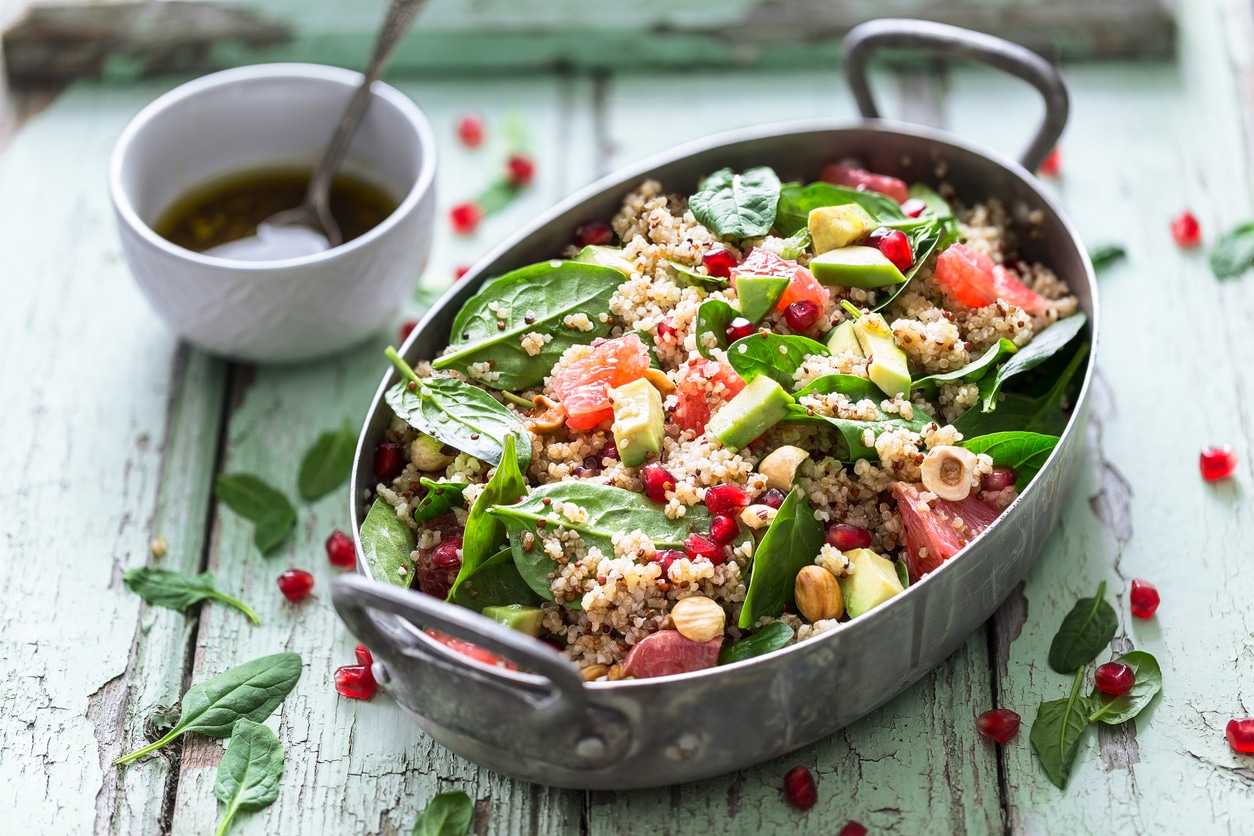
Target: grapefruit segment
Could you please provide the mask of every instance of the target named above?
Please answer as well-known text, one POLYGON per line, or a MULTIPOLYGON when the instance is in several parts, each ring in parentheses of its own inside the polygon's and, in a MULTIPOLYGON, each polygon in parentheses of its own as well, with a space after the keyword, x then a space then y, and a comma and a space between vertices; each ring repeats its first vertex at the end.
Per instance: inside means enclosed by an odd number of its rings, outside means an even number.
POLYGON ((556 374, 552 383, 553 391, 567 411, 567 426, 577 430, 589 430, 614 417, 607 389, 618 387, 642 377, 650 362, 647 349, 638 335, 632 333, 623 337, 607 340, 593 346, 588 354, 569 363, 556 374))
POLYGON ((927 504, 922 504, 923 485, 898 482, 892 485, 905 528, 906 561, 912 583, 933 571, 976 538, 998 517, 998 512, 973 495, 959 501, 933 499, 927 504), (961 519, 961 528, 954 528, 954 522, 961 519))

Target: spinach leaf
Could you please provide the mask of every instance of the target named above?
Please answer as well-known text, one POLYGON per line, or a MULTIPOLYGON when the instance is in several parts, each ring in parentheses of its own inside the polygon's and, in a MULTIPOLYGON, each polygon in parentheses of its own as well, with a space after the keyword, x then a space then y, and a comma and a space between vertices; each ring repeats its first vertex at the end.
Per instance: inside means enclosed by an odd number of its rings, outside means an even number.
POLYGON ((360 537, 364 561, 372 577, 405 588, 410 587, 415 579, 416 567, 411 557, 416 541, 416 533, 397 517, 395 510, 385 499, 377 498, 372 505, 361 528, 360 537))
POLYGON ((240 812, 256 812, 272 804, 277 798, 284 765, 284 753, 278 738, 266 725, 242 717, 234 724, 228 746, 219 765, 214 789, 215 797, 227 807, 215 835, 224 836, 236 814, 240 812))
POLYGON ((254 542, 263 554, 269 553, 283 541, 296 522, 296 513, 285 495, 258 477, 246 473, 219 475, 215 481, 214 492, 216 497, 238 514, 255 522, 254 542))
MULTIPOLYGON (((681 548, 691 530, 707 531, 709 516, 703 505, 689 507, 684 517, 674 520, 668 518, 660 505, 640 494, 615 487, 586 482, 556 482, 534 488, 521 502, 513 505, 492 507, 489 513, 503 522, 508 530, 515 562, 524 580, 544 599, 553 600, 548 576, 556 567, 537 538, 530 548, 524 546, 523 533, 535 535, 538 523, 543 520, 545 529, 554 530, 559 526, 578 532, 587 548, 597 547, 606 556, 614 555, 612 538, 615 533, 641 530, 660 548, 681 548), (577 523, 552 509, 560 503, 572 503, 587 512, 587 520, 577 523)), ((577 607, 578 599, 566 605, 577 607)))
POLYGON ((1223 234, 1217 242, 1210 255, 1210 263, 1212 271, 1216 278, 1223 280, 1240 276, 1254 266, 1254 220, 1240 225, 1223 234))
POLYGON ((903 590, 910 587, 909 569, 906 563, 902 560, 895 560, 894 566, 898 579, 902 586, 903 590))
POLYGON ((422 523, 451 512, 455 508, 464 506, 463 492, 469 484, 446 481, 438 481, 425 477, 420 477, 420 483, 428 490, 415 508, 414 517, 417 522, 422 523))
MULTIPOLYGON (((707 273, 703 274, 694 268, 670 260, 670 265, 676 272, 681 282, 692 286, 707 287, 718 289, 726 288, 731 284, 729 279, 711 275, 707 273)), ((650 342, 646 338, 645 343, 650 342)))
POLYGON ((794 587, 796 576, 803 567, 813 562, 825 541, 824 527, 817 521, 803 489, 794 487, 787 496, 754 552, 749 585, 738 624, 741 629, 749 628, 762 616, 780 616, 785 605, 795 606, 794 587))
POLYGON ((298 490, 303 500, 313 501, 331 492, 347 479, 352 466, 356 443, 356 437, 349 422, 345 421, 339 429, 321 433, 313 445, 305 454, 301 463, 298 479, 298 490))
POLYGON ((763 166, 746 170, 743 174, 735 174, 729 167, 719 170, 706 177, 689 200, 689 207, 696 219, 716 235, 722 237, 748 238, 766 235, 773 225, 780 196, 780 180, 771 168, 763 166))
POLYGON ((873 445, 867 446, 863 444, 865 434, 869 429, 875 438, 887 431, 903 427, 919 433, 929 418, 920 409, 909 422, 895 414, 885 413, 876 405, 877 419, 873 421, 860 421, 813 413, 799 404, 792 404, 781 424, 796 424, 816 426, 828 425, 835 428, 840 434, 843 446, 836 451, 836 459, 848 463, 863 459, 874 462, 878 460, 878 453, 873 445))
POLYGON ((148 603, 183 613, 196 603, 208 599, 218 600, 240 610, 255 624, 260 624, 257 614, 243 602, 216 590, 211 573, 205 572, 195 576, 189 576, 175 571, 145 567, 140 567, 126 571, 123 579, 126 586, 148 603))
POLYGON ((914 257, 914 264, 904 273, 905 281, 900 284, 888 295, 871 308, 873 312, 883 310, 897 298, 910 284, 915 275, 926 264, 933 254, 946 248, 957 239, 958 234, 955 220, 925 219, 926 224, 907 232, 914 257))
POLYGON ((729 345, 727 331, 731 321, 739 315, 738 311, 725 301, 718 299, 706 299, 698 306, 696 321, 696 339, 698 350, 702 356, 708 359, 715 359, 712 350, 704 344, 703 336, 708 333, 715 336, 718 348, 726 351, 729 345))
POLYGON ((1100 271, 1126 257, 1126 251, 1121 245, 1108 243, 1096 246, 1088 252, 1095 271, 1100 271))
POLYGON ((807 226, 786 237, 780 254, 783 259, 796 260, 798 256, 809 250, 813 242, 807 226))
POLYGON ((766 654, 787 646, 794 639, 795 631, 786 623, 777 621, 768 624, 750 636, 722 648, 718 657, 718 665, 724 665, 734 663, 766 654))
POLYGON ((284 541, 296 522, 296 515, 294 510, 287 511, 276 511, 261 518, 256 524, 254 530, 254 542, 262 554, 268 554, 284 541))
POLYGON ((514 560, 512 550, 507 547, 486 560, 473 572, 452 589, 448 601, 480 613, 486 606, 502 606, 517 604, 538 606, 542 600, 522 577, 514 560))
POLYGON ((467 373, 471 364, 488 363, 499 377, 487 384, 493 388, 520 391, 540 384, 566 349, 608 335, 614 321, 609 315, 609 299, 624 280, 623 274, 613 268, 571 261, 544 261, 509 273, 486 285, 465 304, 454 321, 449 341, 454 350, 431 361, 435 369, 454 369, 467 373), (522 347, 521 338, 532 331, 552 337, 533 357, 522 347), (593 328, 586 331, 565 325, 565 317, 585 313, 593 328))
POLYGON ((1031 728, 1030 740, 1050 780, 1061 790, 1065 787, 1077 751, 1080 738, 1087 727, 1088 701, 1079 693, 1085 672, 1082 668, 1077 671, 1070 696, 1065 699, 1042 702, 1038 710, 1038 715, 1031 728))
POLYGON ((955 217, 951 206, 931 187, 921 182, 917 182, 910 185, 908 192, 910 198, 922 200, 925 204, 926 208, 920 218, 932 218, 951 223, 955 217))
POLYGON ((1048 659, 1051 668, 1060 673, 1068 673, 1089 663, 1110 643, 1118 626, 1118 619, 1113 607, 1103 599, 1106 583, 1102 581, 1095 597, 1080 599, 1065 617, 1051 644, 1048 659))
POLYGON ((1018 349, 1010 339, 1001 338, 998 342, 988 348, 981 357, 956 370, 933 374, 913 382, 912 388, 924 390, 928 397, 933 397, 941 383, 952 383, 958 381, 970 382, 979 380, 985 376, 988 371, 1006 358, 1016 353, 1018 349))
POLYGON ((1135 674, 1135 682, 1130 690, 1119 696, 1111 697, 1094 688, 1090 698, 1090 706, 1093 711, 1088 718, 1088 723, 1099 721, 1112 725, 1116 725, 1132 719, 1144 709, 1162 689, 1162 675, 1158 662, 1151 654, 1140 651, 1131 651, 1113 661, 1130 666, 1135 674))
POLYGON ((1088 318, 1082 311, 1056 322, 1038 334, 1000 367, 995 375, 991 386, 986 389, 981 387, 983 411, 988 412, 996 408, 998 392, 1003 384, 1012 377, 1032 369, 1065 347, 1083 328, 1088 318))
POLYGON ((411 836, 466 836, 469 832, 473 818, 474 806, 467 794, 460 791, 438 793, 419 816, 413 828, 411 836))
POLYGON ((197 732, 211 737, 224 738, 229 736, 235 723, 242 717, 259 723, 267 718, 293 688, 301 675, 302 663, 299 654, 289 652, 276 654, 253 660, 191 687, 182 698, 180 716, 174 727, 160 739, 136 751, 115 760, 114 764, 126 763, 158 750, 186 732, 197 732))
POLYGON ((855 375, 831 374, 817 378, 795 394, 798 400, 804 396, 815 395, 815 396, 839 393, 846 395, 851 401, 856 402, 867 399, 877 402, 881 401, 885 395, 871 381, 855 375))
POLYGON ((831 356, 825 345, 801 336, 776 334, 768 332, 760 332, 736 341, 727 350, 727 361, 746 383, 762 374, 771 377, 787 391, 792 391, 796 382, 793 377, 808 355, 831 356))
POLYGON ((1022 490, 1039 471, 1054 449, 1059 437, 1029 432, 1012 432, 991 433, 964 441, 961 445, 975 454, 987 453, 996 465, 1012 467, 1016 472, 1016 488, 1022 490))
POLYGON ((450 598, 462 583, 503 547, 508 536, 503 524, 488 513, 496 506, 511 506, 526 494, 527 486, 522 473, 519 469, 514 449, 516 442, 514 436, 506 436, 504 457, 492 477, 480 493, 470 511, 466 524, 463 541, 462 563, 450 593, 450 598))
POLYGON ((799 183, 790 183, 782 185, 774 221, 774 228, 783 236, 791 236, 808 227, 808 217, 811 210, 822 207, 855 204, 861 206, 872 218, 881 223, 907 220, 896 201, 889 197, 869 190, 861 191, 820 181, 804 186, 799 183))
MULTIPOLYGON (((1088 345, 1083 343, 1046 394, 1034 399, 1014 394, 1004 395, 1004 399, 998 401, 998 408, 992 412, 984 412, 978 409, 969 410, 952 423, 959 430, 966 439, 998 432, 1027 431, 1059 436, 1065 428, 1067 419, 1062 410, 1062 399, 1072 378, 1083 364, 1088 352, 1088 345)), ((988 381, 986 377, 981 383, 981 387, 988 381)))

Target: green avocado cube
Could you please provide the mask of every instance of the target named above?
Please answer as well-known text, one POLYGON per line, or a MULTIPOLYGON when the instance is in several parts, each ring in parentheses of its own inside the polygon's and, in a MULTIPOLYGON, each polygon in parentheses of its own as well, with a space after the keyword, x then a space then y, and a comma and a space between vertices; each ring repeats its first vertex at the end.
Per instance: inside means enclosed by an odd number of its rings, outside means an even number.
POLYGON ((857 243, 865 239, 879 224, 860 206, 855 204, 818 207, 809 212, 807 225, 815 251, 820 254, 857 243))
POLYGON ((854 566, 851 574, 838 580, 849 618, 855 618, 904 591, 893 562, 868 549, 854 549, 842 553, 854 566))
POLYGON ((543 618, 543 611, 537 607, 515 604, 501 606, 488 606, 483 608, 482 613, 485 616, 514 629, 532 636, 538 636, 543 618))
POLYGON ((593 264, 618 270, 628 277, 635 271, 634 264, 623 256, 621 248, 603 246, 587 245, 574 257, 576 262, 593 264))
POLYGON ((766 276, 745 276, 737 279, 736 286, 739 307, 742 315, 753 323, 759 322, 776 304, 789 284, 789 278, 766 276))
POLYGON ((816 279, 824 285, 844 287, 877 288, 901 284, 907 280, 897 267, 875 247, 861 246, 847 246, 822 253, 811 260, 809 268, 816 279))
POLYGON ((760 435, 784 418, 794 400, 775 380, 766 375, 759 375, 717 412, 710 421, 707 428, 724 446, 735 449, 743 448, 760 435))
POLYGON ((865 356, 858 340, 853 320, 845 320, 835 327, 828 336, 826 343, 828 349, 834 355, 849 353, 859 357, 865 356))
POLYGON ((867 374, 871 381, 889 397, 900 395, 907 396, 911 390, 911 380, 906 353, 896 345, 893 335, 883 316, 877 313, 868 313, 853 322, 853 329, 865 357, 870 358, 867 374))
POLYGON ((640 378, 608 392, 614 412, 612 430, 621 461, 627 466, 636 467, 657 456, 661 449, 664 432, 664 413, 660 393, 646 378, 640 378))

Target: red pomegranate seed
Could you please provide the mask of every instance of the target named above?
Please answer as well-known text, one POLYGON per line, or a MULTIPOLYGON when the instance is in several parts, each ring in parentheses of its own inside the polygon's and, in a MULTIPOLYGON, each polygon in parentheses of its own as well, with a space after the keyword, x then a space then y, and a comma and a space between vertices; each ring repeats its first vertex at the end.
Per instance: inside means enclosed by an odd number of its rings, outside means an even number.
POLYGON ((892 231, 886 227, 878 227, 870 233, 866 241, 866 245, 878 248, 880 241, 892 231))
POLYGON ((908 217, 913 218, 917 218, 926 210, 927 206, 926 202, 918 198, 912 198, 901 204, 901 211, 908 217))
POLYGON ((463 544, 463 538, 456 535, 448 535, 443 538, 440 544, 436 546, 432 553, 432 565, 441 569, 461 568, 462 559, 459 553, 463 544))
POLYGON ((462 203, 455 206, 450 210, 450 220, 454 233, 460 235, 468 235, 474 232, 483 217, 482 210, 478 204, 472 201, 462 203))
POLYGON ((1201 452, 1199 464, 1201 473, 1205 481, 1217 481, 1229 477, 1235 472, 1237 465, 1237 457, 1234 449, 1228 446, 1207 448, 1201 452))
POLYGON ((1000 491, 1015 485, 1017 481, 1017 473, 1013 467, 1005 466, 994 466, 991 472, 983 477, 981 481, 982 490, 989 492, 1000 491))
POLYGON ((1095 672, 1095 683, 1097 688, 1105 694, 1116 696, 1126 693, 1135 683, 1135 673, 1130 666, 1116 662, 1110 662, 1098 666, 1095 672))
POLYGON ((838 836, 867 836, 867 828, 861 824, 856 822, 849 822, 839 831, 838 836))
POLYGON ((730 513, 715 514, 711 521, 710 528, 710 537, 717 545, 728 545, 739 535, 739 526, 734 516, 730 513))
POLYGON ((727 249, 719 248, 707 252, 703 257, 703 265, 711 276, 722 278, 729 278, 731 269, 738 265, 735 256, 727 249))
POLYGON ((786 498, 786 494, 782 491, 776 488, 770 488, 762 495, 762 503, 778 510, 782 505, 786 498))
POLYGON ((325 542, 325 548, 329 562, 333 565, 343 567, 352 567, 356 565, 356 555, 353 540, 344 531, 336 529, 325 542))
POLYGON ((653 501, 663 503, 667 501, 665 495, 667 491, 673 491, 676 483, 674 477, 659 464, 649 464, 644 466, 641 472, 641 477, 647 496, 653 501))
POLYGON ((817 304, 811 301, 804 300, 788 304, 784 311, 784 317, 790 329, 795 332, 803 332, 812 328, 819 316, 820 310, 817 304))
POLYGON ((818 799, 816 784, 810 771, 805 767, 799 765, 788 771, 784 777, 784 796, 788 803, 800 810, 808 810, 816 804, 818 799))
POLYGON ((1130 596, 1130 608, 1133 615, 1140 618, 1147 619, 1154 615, 1160 603, 1160 597, 1156 588, 1150 583, 1140 580, 1132 580, 1130 596))
POLYGON ((532 181, 534 176, 534 162, 528 157, 521 154, 515 154, 510 156, 507 162, 507 177, 512 184, 518 187, 528 186, 532 181))
POLYGON ((706 492, 704 501, 709 511, 714 514, 732 511, 751 504, 751 498, 745 490, 734 484, 721 484, 709 488, 706 492))
POLYGON ((872 543, 871 533, 866 529, 855 525, 844 523, 833 523, 827 528, 826 539, 828 544, 841 551, 863 548, 870 548, 872 543))
POLYGON ((654 554, 652 561, 661 565, 661 572, 660 579, 669 579, 669 570, 672 564, 677 560, 687 558, 687 554, 681 550, 673 549, 667 549, 654 554))
POLYGON ((593 221, 580 224, 574 231, 574 243, 576 247, 582 248, 586 246, 602 246, 610 244, 613 240, 614 232, 608 224, 593 221))
POLYGON ((418 323, 418 320, 410 319, 402 322, 398 329, 397 337, 399 345, 404 342, 412 332, 418 323))
POLYGON ((369 667, 363 665, 342 666, 334 672, 335 686, 338 693, 347 698, 361 700, 369 700, 376 690, 377 684, 369 667))
POLYGON ((1171 233, 1177 245, 1183 248, 1192 248, 1198 246, 1201 242, 1201 232, 1199 222, 1192 213, 1186 210, 1177 215, 1171 222, 1171 233))
POLYGON ((657 329, 657 335, 661 338, 674 338, 677 332, 672 323, 667 319, 663 319, 658 322, 657 329))
POLYGON ((685 541, 685 552, 690 559, 705 558, 714 564, 721 564, 725 558, 723 547, 717 544, 710 539, 692 532, 685 541))
POLYGON ((364 644, 358 643, 355 647, 355 654, 358 664, 369 668, 373 663, 373 658, 371 653, 364 644))
POLYGON ((454 275, 454 281, 460 280, 471 270, 470 266, 463 265, 455 268, 454 275))
POLYGON ((401 446, 394 442, 383 442, 376 447, 373 459, 374 472, 379 480, 385 483, 391 483, 403 470, 405 464, 401 446))
POLYGON ((296 569, 289 569, 280 574, 277 579, 277 584, 282 594, 290 601, 297 601, 309 595, 314 586, 314 578, 312 574, 304 570, 296 569))
POLYGON ((459 141, 466 147, 475 148, 482 144, 484 137, 484 127, 480 118, 472 114, 468 114, 461 117, 457 124, 457 133, 459 141))
POLYGON ((757 330, 753 323, 743 317, 736 317, 730 323, 726 331, 727 337, 730 342, 734 342, 757 333, 757 330))
POLYGON ((599 459, 610 459, 616 461, 620 460, 619 452, 614 441, 608 441, 597 455, 599 459))
POLYGON ((1226 726, 1226 737, 1232 749, 1238 753, 1247 754, 1254 754, 1254 719, 1231 719, 1226 726))
POLYGON ((1061 156, 1060 149, 1056 147, 1049 152, 1049 153, 1039 166, 1038 173, 1041 177, 1054 178, 1059 176, 1061 169, 1061 156))
POLYGON ((885 257, 897 267, 904 274, 913 264, 914 259, 909 240, 905 233, 899 230, 891 230, 878 239, 875 245, 885 257))
POLYGON ((1016 735, 1020 727, 1021 717, 1015 712, 1005 708, 986 711, 979 715, 977 719, 977 728, 980 734, 1000 744, 1004 745, 1016 735))

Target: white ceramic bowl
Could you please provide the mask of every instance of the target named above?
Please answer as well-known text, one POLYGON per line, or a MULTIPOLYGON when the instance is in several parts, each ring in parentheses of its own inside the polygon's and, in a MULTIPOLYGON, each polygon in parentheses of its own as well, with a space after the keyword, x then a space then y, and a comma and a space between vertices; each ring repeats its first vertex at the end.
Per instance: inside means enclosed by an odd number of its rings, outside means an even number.
POLYGON ((267 167, 310 166, 317 161, 361 76, 355 72, 320 65, 270 64, 227 70, 182 85, 149 104, 123 130, 110 161, 109 184, 126 258, 137 282, 157 312, 183 337, 210 352, 253 361, 294 361, 332 353, 357 342, 386 325, 417 279, 430 252, 434 215, 435 140, 427 119, 412 101, 391 86, 375 81, 372 99, 342 169, 379 186, 400 202, 398 209, 381 224, 360 237, 322 253, 278 261, 236 261, 196 253, 164 240, 150 226, 179 197, 220 177, 267 167))

